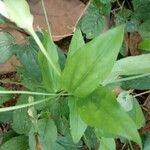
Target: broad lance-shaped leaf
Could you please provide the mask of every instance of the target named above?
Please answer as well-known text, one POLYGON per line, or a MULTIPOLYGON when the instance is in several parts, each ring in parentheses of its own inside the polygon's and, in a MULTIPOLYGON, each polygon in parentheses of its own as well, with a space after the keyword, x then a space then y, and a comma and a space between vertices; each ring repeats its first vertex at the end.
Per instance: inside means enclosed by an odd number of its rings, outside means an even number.
POLYGON ((81 32, 80 29, 77 28, 72 38, 71 43, 69 47, 69 49, 67 57, 71 57, 78 49, 85 45, 85 43, 81 32))
POLYGON ((68 103, 70 111, 70 125, 71 135, 73 139, 74 143, 78 143, 81 138, 83 135, 87 127, 86 123, 81 119, 79 114, 77 104, 77 99, 79 98, 75 97, 70 97, 68 101, 68 103))
POLYGON ((72 92, 75 95, 81 97, 87 96, 89 94, 108 76, 115 62, 122 43, 124 30, 124 26, 119 26, 102 34, 85 45, 77 50, 71 57, 69 57, 65 65, 65 68, 62 74, 62 88, 68 91, 68 92, 72 92))
POLYGON ((120 75, 133 75, 146 74, 150 73, 150 54, 144 54, 142 55, 136 56, 132 56, 121 59, 116 62, 109 76, 104 82, 104 84, 106 84, 117 78, 120 75))
MULTIPOLYGON (((44 86, 49 92, 53 91, 57 91, 59 89, 60 85, 60 77, 56 73, 45 57, 41 51, 39 51, 38 55, 39 63, 42 74, 43 82, 44 86)), ((47 51, 47 52, 53 61, 58 70, 60 71, 60 67, 59 63, 57 48, 53 42, 51 38, 48 34, 47 32, 43 32, 43 44, 45 48, 47 51)))
POLYGON ((141 140, 137 130, 137 128, 135 124, 132 119, 128 116, 128 114, 124 112, 124 111, 117 102, 115 96, 111 93, 113 92, 109 91, 106 87, 99 87, 99 88, 95 90, 92 94, 85 98, 78 100, 78 104, 79 112, 81 117, 89 126, 101 129, 104 132, 102 133, 106 133, 106 137, 111 136, 109 137, 113 137, 113 135, 120 136, 124 137, 130 140, 132 140, 136 142, 141 146, 141 140))

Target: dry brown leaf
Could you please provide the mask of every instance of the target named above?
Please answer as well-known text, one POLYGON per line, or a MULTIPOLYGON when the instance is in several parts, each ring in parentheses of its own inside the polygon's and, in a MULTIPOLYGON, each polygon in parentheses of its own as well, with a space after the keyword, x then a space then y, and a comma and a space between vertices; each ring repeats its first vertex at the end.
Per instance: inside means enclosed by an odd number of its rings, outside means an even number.
POLYGON ((141 40, 141 38, 139 34, 135 32, 134 33, 130 33, 128 47, 129 45, 129 49, 131 56, 138 55, 141 53, 139 52, 137 46, 138 48, 138 45, 141 40))
MULTIPOLYGON (((45 5, 48 16, 49 21, 51 28, 53 37, 55 41, 57 41, 65 37, 66 37, 72 33, 75 27, 76 23, 78 19, 82 13, 84 9, 85 5, 79 0, 44 0, 45 5)), ((37 0, 30 0, 29 2, 31 9, 31 11, 34 16, 34 26, 35 28, 39 26, 42 28, 47 28, 47 24, 46 23, 44 14, 41 1, 37 0)))
MULTIPOLYGON (((52 32, 53 38, 56 42, 57 41, 69 35, 72 34, 73 31, 78 20, 84 9, 85 5, 79 0, 44 0, 45 5, 52 32)), ((34 27, 36 28, 38 27, 46 29, 47 27, 43 10, 42 5, 40 0, 30 0, 29 3, 31 10, 31 11, 34 16, 34 27)), ((18 63, 16 59, 15 58, 11 58, 6 64, 0 65, 0 73, 5 73, 15 71, 15 65, 18 65, 18 63)), ((10 26, 3 27, 8 29, 6 30, 11 33, 16 39, 17 42, 20 43, 23 41, 24 41, 24 35, 19 32, 15 30, 13 30, 11 26, 10 26)))

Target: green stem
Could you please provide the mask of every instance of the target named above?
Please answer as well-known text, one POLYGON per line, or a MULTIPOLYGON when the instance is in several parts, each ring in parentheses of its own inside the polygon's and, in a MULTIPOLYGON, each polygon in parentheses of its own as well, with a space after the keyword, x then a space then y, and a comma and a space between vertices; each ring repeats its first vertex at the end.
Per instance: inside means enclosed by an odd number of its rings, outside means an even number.
POLYGON ((51 93, 45 93, 37 92, 23 91, 0 91, 0 94, 20 94, 33 95, 38 95, 51 96, 55 96, 59 94, 51 93))
POLYGON ((50 97, 52 98, 48 98, 44 99, 34 102, 26 104, 25 104, 14 106, 4 108, 0 108, 0 112, 4 112, 11 111, 19 109, 28 107, 36 105, 50 100, 51 99, 55 97, 50 97))
POLYGON ((47 96, 59 96, 57 95, 62 96, 72 96, 72 94, 70 93, 45 93, 37 92, 23 91, 8 91, 4 90, 6 91, 0 91, 0 94, 19 94, 32 95, 38 95, 42 96, 40 95, 47 96))
POLYGON ((118 79, 111 81, 107 82, 107 81, 103 83, 103 85, 107 85, 121 82, 125 81, 132 80, 144 77, 150 76, 150 73, 148 73, 146 74, 138 75, 124 78, 120 79, 118 79))
POLYGON ((47 52, 40 40, 39 38, 33 29, 31 29, 29 30, 30 34, 31 34, 38 45, 40 49, 44 55, 47 59, 51 66, 54 70, 58 76, 60 76, 60 72, 54 64, 47 52))

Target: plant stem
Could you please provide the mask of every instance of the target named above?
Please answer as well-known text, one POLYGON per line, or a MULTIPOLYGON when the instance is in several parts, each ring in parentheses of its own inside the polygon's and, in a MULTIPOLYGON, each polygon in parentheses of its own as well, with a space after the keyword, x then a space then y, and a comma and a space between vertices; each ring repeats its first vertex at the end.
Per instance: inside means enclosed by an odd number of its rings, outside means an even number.
POLYGON ((150 93, 150 89, 149 91, 147 91, 134 95, 134 97, 136 97, 150 93))
POLYGON ((112 84, 121 82, 125 81, 132 80, 144 77, 150 76, 150 73, 146 73, 146 74, 137 75, 129 77, 121 78, 123 79, 118 79, 106 82, 108 81, 105 82, 104 80, 103 85, 105 85, 112 84))
POLYGON ((45 99, 44 99, 34 102, 20 105, 8 107, 2 108, 0 108, 0 112, 4 112, 11 111, 19 109, 28 107, 36 105, 50 100, 51 99, 55 97, 50 97, 45 99))
POLYGON ((46 50, 41 42, 39 38, 33 29, 30 29, 29 32, 31 34, 38 45, 40 49, 44 55, 47 59, 51 66, 54 70, 58 76, 60 76, 60 72, 54 64, 46 50))
POLYGON ((48 17, 45 6, 44 0, 41 0, 44 14, 46 23, 48 28, 48 32, 49 32, 51 38, 52 38, 51 34, 51 30, 49 22, 48 17))
POLYGON ((20 94, 33 95, 38 95, 42 96, 40 95, 47 96, 59 96, 57 95, 62 96, 70 96, 73 94, 69 93, 44 93, 38 92, 24 91, 8 91, 4 90, 6 91, 0 91, 0 94, 20 94))
POLYGON ((50 96, 54 96, 59 94, 51 93, 43 93, 37 92, 23 91, 0 91, 0 94, 21 94, 34 95, 39 95, 50 96))

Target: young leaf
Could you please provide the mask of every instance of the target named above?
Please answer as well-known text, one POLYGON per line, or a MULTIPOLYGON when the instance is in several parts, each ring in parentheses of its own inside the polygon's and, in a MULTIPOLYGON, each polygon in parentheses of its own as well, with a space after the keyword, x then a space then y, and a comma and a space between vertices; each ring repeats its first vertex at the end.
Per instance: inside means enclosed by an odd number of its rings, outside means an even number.
MULTIPOLYGON (((39 56, 38 56, 40 68, 42 73, 43 83, 46 89, 51 92, 52 91, 56 91, 58 90, 60 85, 59 80, 60 82, 58 74, 56 74, 56 73, 45 57, 43 53, 40 51, 38 52, 39 56)), ((53 62, 59 71, 61 70, 59 65, 59 61, 58 56, 57 48, 53 42, 51 38, 48 34, 47 32, 43 32, 43 44, 45 48, 47 51, 47 52, 53 61, 53 62)))
POLYGON ((85 45, 77 50, 72 57, 69 58, 66 63, 65 68, 62 75, 62 87, 69 92, 71 92, 75 95, 81 97, 87 96, 89 94, 109 75, 117 57, 120 48, 122 43, 123 37, 124 28, 123 26, 119 26, 102 34, 85 45))
POLYGON ((119 75, 130 75, 143 74, 150 73, 150 54, 144 54, 142 55, 136 56, 132 56, 121 59, 116 62, 113 68, 112 73, 117 73, 119 75))
POLYGON ((0 146, 0 150, 27 150, 29 148, 28 145, 28 140, 26 136, 21 135, 21 136, 14 137, 9 140, 0 146))
POLYGON ((128 114, 124 112, 124 111, 119 105, 116 100, 115 96, 113 95, 111 91, 104 87, 100 87, 94 91, 91 95, 85 98, 78 100, 78 106, 81 117, 89 126, 101 129, 104 133, 106 132, 108 137, 108 134, 112 135, 121 136, 126 138, 130 140, 132 140, 136 142, 141 146, 141 140, 137 130, 137 128, 135 124, 132 120, 128 115, 128 114))
POLYGON ((13 54, 12 50, 13 52, 14 40, 14 39, 9 33, 5 32, 0 32, 0 56, 1 56, 0 60, 0 64, 2 64, 6 62, 13 54))
POLYGON ((113 138, 105 138, 103 136, 100 140, 100 145, 99 150, 116 150, 116 146, 115 141, 113 138))
POLYGON ((83 135, 87 127, 87 126, 82 120, 80 117, 78 110, 77 103, 77 98, 75 97, 70 97, 68 101, 68 103, 70 111, 70 125, 71 135, 73 139, 74 143, 78 143, 81 138, 83 135))
POLYGON ((118 60, 115 64, 109 76, 108 77, 103 83, 105 85, 109 83, 111 83, 111 81, 113 81, 120 75, 132 75, 145 74, 150 73, 150 54, 142 54, 144 55, 135 56, 131 56, 118 60))
POLYGON ((68 58, 72 56, 75 52, 85 44, 82 34, 80 30, 80 29, 77 28, 72 38, 71 43, 69 47, 69 51, 67 56, 68 58))
POLYGON ((139 44, 138 47, 140 49, 147 50, 145 51, 150 51, 150 38, 149 38, 147 39, 146 39, 139 44))

